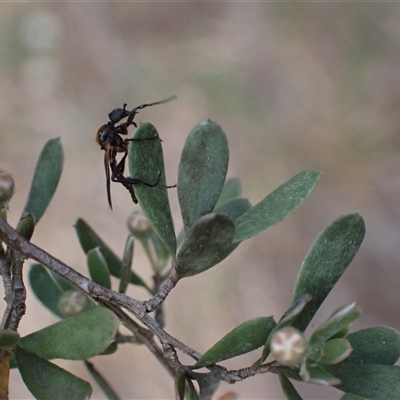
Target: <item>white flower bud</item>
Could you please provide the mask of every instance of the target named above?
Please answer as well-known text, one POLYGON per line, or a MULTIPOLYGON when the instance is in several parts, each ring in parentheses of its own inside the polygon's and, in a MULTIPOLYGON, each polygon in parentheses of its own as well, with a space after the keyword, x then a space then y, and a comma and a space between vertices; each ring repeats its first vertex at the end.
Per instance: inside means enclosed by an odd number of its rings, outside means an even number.
POLYGON ((10 200, 14 192, 14 181, 12 177, 9 173, 2 171, 0 171, 0 208, 6 208, 7 210, 9 200, 10 200))
POLYGON ((301 332, 294 328, 290 327, 285 327, 275 332, 272 336, 270 344, 271 352, 277 361, 283 364, 291 366, 298 365, 300 362, 306 350, 307 342, 305 338, 301 332))
POLYGON ((77 314, 81 312, 86 309, 88 305, 88 301, 86 295, 80 291, 76 291, 70 290, 72 291, 66 291, 61 297, 59 301, 59 308, 62 314, 67 317, 77 314))
POLYGON ((140 211, 136 211, 129 216, 127 224, 129 230, 133 236, 140 240, 145 240, 149 238, 152 233, 152 228, 145 216, 140 211))

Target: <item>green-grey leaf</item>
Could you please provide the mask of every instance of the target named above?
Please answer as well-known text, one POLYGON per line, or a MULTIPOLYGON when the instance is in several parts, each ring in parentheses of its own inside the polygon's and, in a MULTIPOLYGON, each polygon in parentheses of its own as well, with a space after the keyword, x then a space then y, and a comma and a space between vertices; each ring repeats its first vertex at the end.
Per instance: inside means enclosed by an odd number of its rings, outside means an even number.
POLYGON ((293 302, 289 308, 284 314, 280 320, 277 325, 278 330, 279 329, 286 325, 290 324, 293 319, 302 312, 305 306, 312 299, 312 295, 306 294, 297 299, 295 302, 293 302))
MULTIPOLYGON (((242 198, 235 198, 226 201, 220 206, 215 209, 215 213, 219 214, 223 214, 227 215, 233 219, 234 222, 240 216, 251 208, 251 204, 248 199, 242 198)), ((234 242, 231 246, 225 257, 227 257, 239 246, 241 242, 234 242)))
POLYGON ((279 372, 279 378, 282 389, 285 395, 287 400, 302 400, 302 398, 297 391, 293 385, 283 372, 279 372))
POLYGON ((179 372, 175 379, 175 387, 176 399, 179 400, 184 400, 186 383, 186 376, 185 372, 179 372))
POLYGON ((200 398, 192 381, 188 378, 187 379, 187 387, 186 394, 187 400, 200 400, 200 398))
POLYGON ((343 361, 347 363, 358 364, 381 364, 392 365, 400 358, 400 335, 395 329, 388 327, 378 326, 365 329, 349 334, 347 338, 353 348, 352 354, 343 361))
POLYGON ((164 161, 162 148, 158 133, 155 127, 149 123, 142 123, 134 133, 133 138, 142 141, 131 141, 129 147, 129 162, 130 176, 135 179, 151 184, 156 184, 159 174, 162 174, 159 182, 155 187, 151 187, 141 184, 135 185, 135 191, 140 205, 146 217, 153 228, 172 255, 176 254, 176 240, 168 196, 165 175, 164 161), (142 140, 148 138, 154 138, 154 140, 142 140))
POLYGON ((59 308, 59 302, 61 297, 65 291, 74 289, 74 287, 62 278, 57 279, 52 273, 40 264, 33 264, 30 269, 29 274, 29 279, 30 285, 35 295, 42 303, 45 306, 53 313, 63 319, 64 317, 59 308), (63 281, 63 285, 59 284, 63 281))
POLYGON ((216 205, 216 208, 220 206, 229 200, 240 197, 242 193, 242 189, 240 180, 237 178, 229 178, 231 179, 227 179, 222 189, 220 196, 216 205))
POLYGON ((94 367, 94 365, 86 360, 84 362, 86 367, 93 378, 99 386, 105 395, 108 400, 120 400, 120 397, 119 397, 111 386, 98 370, 94 367))
POLYGON ((320 177, 320 173, 314 170, 306 170, 293 177, 282 185, 236 220, 236 229, 235 242, 246 240, 263 232, 285 219, 304 203, 313 191, 320 177))
POLYGON ((197 381, 199 385, 200 391, 200 400, 212 400, 213 396, 217 389, 221 381, 222 375, 222 371, 218 368, 213 368, 210 373, 204 374, 197 377, 197 381))
POLYGON ((272 330, 276 325, 276 323, 272 317, 260 317, 245 322, 234 329, 225 336, 212 347, 196 362, 195 366, 199 368, 241 355, 263 346, 272 330))
POLYGON ((341 380, 341 384, 335 387, 342 391, 372 400, 379 400, 396 399, 400 398, 400 368, 396 366, 365 364, 355 364, 343 362, 335 365, 326 365, 325 369, 341 380))
POLYGON ((132 234, 129 234, 127 239, 125 245, 122 263, 121 268, 121 274, 119 286, 119 293, 125 293, 132 275, 132 265, 134 245, 134 238, 132 234))
POLYGON ((224 132, 219 125, 214 122, 207 120, 197 125, 191 132, 186 140, 180 161, 178 173, 178 195, 185 231, 186 231, 201 217, 206 214, 212 212, 220 196, 225 180, 228 166, 229 156, 228 142, 224 132))
POLYGON ((346 338, 342 338, 335 339, 329 340, 318 347, 313 349, 310 353, 307 354, 307 357, 319 362, 323 364, 334 364, 338 363, 342 361, 348 357, 352 350, 350 343, 346 338))
POLYGON ((343 328, 347 328, 351 323, 361 315, 361 310, 353 303, 343 307, 339 307, 329 318, 314 331, 309 340, 309 346, 318 347, 324 342, 333 337, 336 333, 341 331, 343 328))
POLYGON ((15 331, 10 330, 6 329, 8 330, 0 330, 0 348, 8 347, 12 347, 16 345, 18 343, 20 339, 20 335, 15 331))
POLYGON ((313 383, 328 386, 326 385, 335 386, 340 384, 340 379, 328 372, 326 368, 316 363, 309 360, 305 360, 307 361, 303 362, 300 371, 300 375, 304 382, 313 383))
POLYGON ((365 234, 365 225, 363 219, 359 214, 355 213, 342 216, 330 223, 319 235, 314 242, 307 255, 303 263, 296 281, 293 296, 293 302, 305 294, 310 294, 313 298, 306 306, 303 312, 293 321, 292 325, 302 331, 306 328, 320 306, 352 260, 357 252, 361 244, 365 234))
POLYGON ((37 223, 43 215, 51 200, 55 192, 61 175, 63 164, 63 149, 59 138, 48 140, 41 153, 35 169, 33 180, 23 214, 32 214, 36 222, 37 223))
MULTIPOLYGON (((121 276, 121 269, 122 261, 115 254, 83 219, 79 218, 76 223, 75 227, 81 246, 86 254, 91 250, 97 247, 99 247, 106 261, 111 274, 112 275, 118 278, 121 276)), ((133 284, 143 286, 151 292, 150 288, 146 284, 139 276, 132 272, 132 274, 130 282, 133 284)))
POLYGON ((96 283, 106 288, 111 289, 111 281, 109 269, 106 261, 104 257, 101 252, 100 247, 95 248, 90 250, 87 254, 87 260, 89 272, 91 279, 96 283))
POLYGON ((97 355, 101 353, 109 346, 115 335, 118 327, 118 321, 115 315, 108 309, 98 307, 83 312, 33 333, 21 339, 20 346, 26 350, 33 352, 40 356, 48 359, 57 358, 76 360, 86 359, 97 355))
POLYGON ((90 384, 67 371, 37 355, 17 347, 16 352, 16 357, 19 371, 26 386, 36 399, 44 399, 70 400, 89 399, 92 391, 90 384))
POLYGON ((184 242, 177 256, 177 265, 176 269, 180 277, 192 276, 202 272, 212 267, 217 264, 230 254, 233 239, 235 231, 233 220, 226 215, 210 213, 200 218, 188 231, 184 242))
POLYGON ((251 209, 251 204, 248 199, 242 198, 236 198, 225 201, 221 206, 217 207, 214 212, 218 214, 224 214, 230 217, 235 221, 242 215, 250 209, 251 209))
POLYGON ((150 240, 153 246, 156 256, 158 262, 157 269, 155 272, 159 273, 160 272, 164 269, 167 264, 170 257, 170 253, 169 252, 165 246, 161 241, 157 235, 153 232, 151 236, 150 235, 150 240))

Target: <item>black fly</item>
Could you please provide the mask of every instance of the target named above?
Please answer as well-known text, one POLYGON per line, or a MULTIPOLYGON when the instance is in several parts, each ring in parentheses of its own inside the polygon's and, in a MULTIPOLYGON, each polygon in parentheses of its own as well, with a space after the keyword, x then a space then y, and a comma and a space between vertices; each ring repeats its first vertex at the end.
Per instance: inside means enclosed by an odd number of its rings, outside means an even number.
POLYGON ((112 205, 110 187, 110 181, 119 182, 128 190, 134 203, 138 203, 134 190, 133 185, 140 184, 150 187, 154 187, 158 185, 161 177, 161 171, 159 174, 156 181, 152 183, 145 182, 139 179, 127 177, 123 176, 126 158, 128 154, 128 141, 136 141, 153 140, 156 138, 123 138, 119 135, 128 135, 128 126, 133 125, 137 127, 134 118, 140 109, 168 102, 176 98, 175 95, 164 100, 152 103, 141 104, 130 111, 126 109, 127 104, 124 104, 123 108, 119 108, 115 109, 108 114, 109 121, 98 129, 96 136, 97 141, 100 145, 101 149, 105 151, 104 162, 106 177, 106 184, 108 203, 112 210, 112 205), (117 163, 117 153, 124 153, 122 159, 117 163), (116 125, 126 117, 126 121, 116 125))

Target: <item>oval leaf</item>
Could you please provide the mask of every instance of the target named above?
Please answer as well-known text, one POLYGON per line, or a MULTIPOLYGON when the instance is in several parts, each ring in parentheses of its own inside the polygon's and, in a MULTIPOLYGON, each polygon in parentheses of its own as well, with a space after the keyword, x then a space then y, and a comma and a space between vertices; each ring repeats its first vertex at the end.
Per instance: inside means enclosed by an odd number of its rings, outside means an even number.
POLYGON ((245 198, 234 198, 236 199, 231 199, 225 202, 220 206, 215 209, 215 213, 228 215, 230 217, 235 221, 242 215, 250 209, 251 209, 251 204, 249 200, 245 198))
POLYGON ((198 394, 196 389, 192 381, 188 378, 187 379, 187 388, 186 392, 187 400, 200 400, 199 394, 198 394))
POLYGON ((234 223, 232 219, 226 215, 215 214, 211 213, 201 217, 188 231, 184 242, 177 256, 177 264, 176 269, 180 277, 184 277, 198 274, 214 266, 224 259, 230 252, 234 235, 234 223))
POLYGON ((59 138, 48 140, 41 153, 35 169, 33 180, 23 214, 32 214, 36 222, 37 223, 43 215, 51 200, 55 192, 61 175, 63 164, 63 149, 59 138))
POLYGON ((202 374, 198 375, 196 379, 199 386, 199 391, 201 396, 200 399, 203 400, 212 400, 216 391, 217 390, 222 378, 222 370, 218 368, 212 368, 210 373, 202 374))
POLYGON ((76 360, 89 358, 97 355, 101 353, 109 346, 115 335, 118 327, 118 321, 116 317, 110 310, 98 307, 78 314, 29 335, 21 339, 20 346, 26 350, 48 359, 55 358, 59 358, 76 360))
POLYGON ((74 289, 74 286, 73 286, 62 278, 57 279, 52 273, 40 264, 33 264, 30 269, 29 274, 29 279, 30 285, 34 293, 39 300, 46 307, 53 313, 63 319, 64 317, 59 308, 59 302, 61 297, 65 291, 74 289), (63 285, 60 283, 63 282, 63 285))
POLYGON ((312 300, 306 305, 304 310, 292 323, 292 325, 303 332, 324 300, 348 266, 357 252, 362 242, 365 235, 365 225, 363 219, 358 213, 342 216, 330 223, 319 235, 314 242, 307 255, 303 263, 296 281, 293 296, 293 302, 303 295, 308 294, 312 295, 312 300))
POLYGON ((240 325, 226 335, 203 355, 197 362, 194 367, 199 368, 207 366, 215 363, 241 355, 256 349, 264 345, 270 333, 276 325, 276 323, 272 317, 260 317, 248 321, 240 325))
POLYGON ((133 137, 136 141, 131 141, 129 147, 129 162, 130 176, 135 179, 154 185, 161 173, 160 182, 153 187, 149 187, 143 184, 138 184, 133 187, 135 191, 140 205, 146 217, 155 231, 168 249, 172 255, 176 254, 176 240, 170 208, 167 190, 165 175, 164 161, 162 148, 158 133, 155 127, 149 123, 142 123, 134 133, 133 137), (154 140, 145 140, 149 138, 154 138, 154 140))
POLYGON ((297 391, 294 386, 284 373, 280 371, 279 374, 279 378, 282 389, 286 397, 286 399, 291 400, 302 400, 302 398, 297 391))
POLYGON ((347 338, 353 348, 352 354, 343 361, 347 363, 360 364, 380 364, 393 365, 400 358, 400 334, 394 328, 378 326, 365 329, 349 334, 347 338))
POLYGON ((109 269, 106 261, 104 257, 101 252, 100 247, 96 247, 87 253, 87 260, 89 272, 92 280, 96 283, 106 288, 111 289, 111 281, 109 269))
POLYGON ((235 242, 246 240, 263 232, 285 219, 304 203, 313 191, 320 176, 319 172, 312 170, 307 170, 298 174, 279 187, 269 195, 248 211, 241 216, 236 222, 236 229, 235 242))
POLYGON ((121 268, 121 274, 119 286, 119 293, 125 293, 132 275, 132 269, 131 269, 133 257, 134 241, 134 237, 130 233, 127 239, 125 245, 122 263, 121 268))
POLYGON ((185 394, 186 380, 186 376, 185 372, 182 372, 178 373, 175 379, 175 396, 177 400, 184 400, 185 394))
POLYGON ((90 384, 52 363, 34 354, 17 347, 16 352, 16 359, 21 376, 26 386, 36 399, 49 399, 66 400, 77 399, 89 399, 92 391, 90 384))
POLYGON ((229 200, 240 197, 242 193, 242 189, 240 180, 237 178, 229 178, 231 179, 227 179, 224 185, 217 203, 216 207, 220 206, 229 200))
POLYGON ((312 383, 327 386, 335 386, 341 383, 339 379, 330 373, 325 368, 318 364, 309 360, 305 360, 307 361, 301 363, 300 375, 304 382, 312 383))
POLYGON ((228 142, 224 132, 219 125, 214 122, 207 120, 196 126, 191 132, 186 140, 180 161, 178 173, 178 195, 185 231, 186 231, 202 216, 211 212, 214 208, 220 196, 225 180, 228 166, 229 156, 228 142))
MULTIPOLYGON (((76 221, 75 227, 81 246, 86 254, 91 250, 97 247, 99 247, 107 263, 110 272, 110 274, 120 279, 121 273, 122 260, 115 255, 115 254, 105 243, 84 220, 80 218, 76 221)), ((132 272, 130 282, 133 284, 143 286, 151 292, 150 288, 146 284, 139 276, 132 272)))
POLYGON ((336 386, 339 390, 369 399, 374 400, 379 400, 396 399, 400 398, 400 368, 396 366, 346 363, 343 362, 335 365, 324 365, 325 369, 341 380, 341 384, 336 386))
POLYGON ((349 327, 351 323, 361 315, 361 310, 353 303, 343 307, 339 307, 329 318, 314 331, 309 340, 309 346, 313 347, 317 347, 321 345, 321 344, 334 336, 343 329, 349 327))
POLYGON ((319 362, 323 364, 336 364, 342 361, 348 357, 352 351, 352 348, 349 341, 343 338, 339 338, 337 339, 333 339, 323 343, 320 347, 316 348, 311 352, 313 354, 308 353, 308 358, 312 359, 319 362))
MULTIPOLYGON (((215 213, 228 215, 235 222, 240 216, 251 208, 251 204, 248 199, 242 198, 235 198, 229 200, 225 202, 220 206, 215 209, 215 213)), ((230 246, 230 250, 226 253, 225 257, 227 257, 239 246, 241 242, 235 242, 230 246)))

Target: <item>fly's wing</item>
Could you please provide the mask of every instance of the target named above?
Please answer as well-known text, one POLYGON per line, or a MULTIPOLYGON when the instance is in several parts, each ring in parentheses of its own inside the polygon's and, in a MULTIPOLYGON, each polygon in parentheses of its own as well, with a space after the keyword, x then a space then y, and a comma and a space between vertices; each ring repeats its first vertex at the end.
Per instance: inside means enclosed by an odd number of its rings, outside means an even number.
POLYGON ((112 210, 112 206, 111 193, 110 184, 111 180, 110 175, 110 169, 109 156, 106 150, 104 157, 104 162, 106 178, 106 184, 107 196, 110 209, 112 210))

